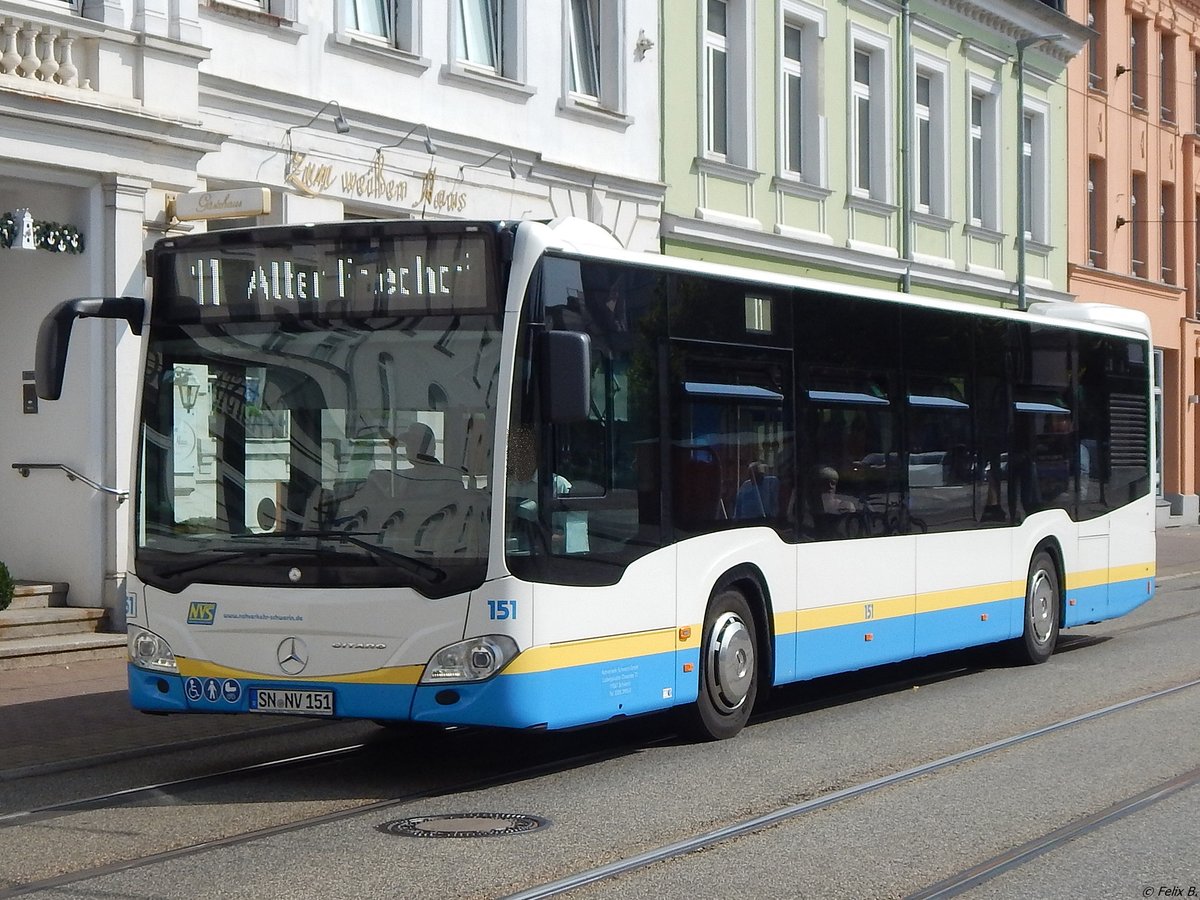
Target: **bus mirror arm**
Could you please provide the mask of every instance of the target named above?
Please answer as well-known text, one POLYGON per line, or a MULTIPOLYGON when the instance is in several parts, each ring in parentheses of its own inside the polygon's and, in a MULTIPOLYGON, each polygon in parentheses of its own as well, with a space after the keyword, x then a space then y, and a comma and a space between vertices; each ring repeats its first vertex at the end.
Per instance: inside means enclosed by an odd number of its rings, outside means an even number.
POLYGON ((145 312, 145 300, 133 297, 86 297, 63 301, 43 320, 38 333, 35 358, 36 393, 42 400, 58 400, 61 394, 71 330, 76 318, 124 319, 135 335, 141 335, 145 312))
POLYGON ((591 374, 590 339, 587 334, 569 331, 552 331, 539 334, 541 364, 540 377, 543 405, 548 421, 555 424, 565 424, 586 420, 591 407, 591 374))

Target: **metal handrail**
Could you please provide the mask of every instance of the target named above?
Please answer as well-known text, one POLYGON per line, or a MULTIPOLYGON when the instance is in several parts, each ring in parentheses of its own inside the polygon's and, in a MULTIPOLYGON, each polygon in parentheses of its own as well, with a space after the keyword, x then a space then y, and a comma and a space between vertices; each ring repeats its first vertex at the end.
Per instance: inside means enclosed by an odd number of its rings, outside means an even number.
POLYGON ((72 481, 80 481, 99 492, 115 496, 119 505, 128 499, 128 492, 99 483, 85 476, 67 465, 60 463, 13 463, 12 468, 18 471, 22 477, 29 477, 31 470, 60 470, 72 481))

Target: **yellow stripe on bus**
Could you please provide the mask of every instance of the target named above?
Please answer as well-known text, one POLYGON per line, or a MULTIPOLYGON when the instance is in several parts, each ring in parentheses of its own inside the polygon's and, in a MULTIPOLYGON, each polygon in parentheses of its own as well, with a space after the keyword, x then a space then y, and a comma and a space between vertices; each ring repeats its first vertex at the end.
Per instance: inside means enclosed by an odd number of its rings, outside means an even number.
MULTIPOLYGON (((775 634, 782 635, 972 606, 1023 597, 1024 585, 1020 580, 912 595, 876 599, 777 613, 774 617, 775 634)), ((532 647, 519 655, 505 670, 505 674, 533 673, 589 664, 599 664, 699 647, 703 626, 699 624, 532 647)), ((287 681, 314 681, 354 684, 418 684, 424 665, 409 665, 341 675, 290 675, 241 671, 197 659, 177 658, 181 676, 287 681)), ((1067 575, 1068 590, 1154 577, 1155 563, 1138 564, 1073 573, 1067 575)))
POLYGON ((204 660, 176 657, 180 675, 186 677, 208 678, 302 682, 322 682, 352 684, 395 684, 400 685, 417 684, 424 669, 424 665, 399 666, 339 675, 320 675, 305 673, 298 676, 290 676, 278 673, 265 673, 246 671, 218 665, 204 660))
POLYGON ((1138 563, 1136 564, 1071 573, 1067 574, 1067 590, 1074 590, 1108 584, 1114 584, 1142 579, 1156 577, 1156 565, 1152 563, 1138 563))
POLYGON ((617 662, 623 659, 673 652, 677 649, 675 629, 659 629, 652 631, 533 647, 520 654, 513 663, 504 670, 506 674, 519 674, 552 670, 567 667, 599 663, 617 662))

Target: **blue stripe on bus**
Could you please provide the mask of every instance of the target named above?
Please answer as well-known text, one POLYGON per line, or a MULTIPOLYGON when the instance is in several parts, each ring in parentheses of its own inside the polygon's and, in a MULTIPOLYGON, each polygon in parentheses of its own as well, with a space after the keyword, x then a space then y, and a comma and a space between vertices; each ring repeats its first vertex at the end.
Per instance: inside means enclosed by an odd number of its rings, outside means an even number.
POLYGON ((482 684, 422 685, 417 688, 412 711, 414 721, 516 727, 546 726, 550 728, 565 728, 663 709, 679 701, 675 694, 677 658, 698 658, 695 650, 688 653, 669 652, 543 671, 498 676, 482 684), (455 694, 457 702, 447 702, 455 694))
POLYGON ((188 698, 186 691, 187 680, 181 676, 144 670, 129 664, 127 668, 130 698, 133 708, 147 712, 214 713, 249 713, 250 688, 273 688, 291 690, 334 691, 334 711, 336 717, 376 719, 408 719, 415 686, 399 684, 348 684, 314 681, 281 683, 266 679, 197 679, 201 684, 214 680, 223 688, 226 681, 235 681, 238 687, 236 700, 228 700, 222 692, 216 700, 209 700, 202 689, 199 699, 188 698))

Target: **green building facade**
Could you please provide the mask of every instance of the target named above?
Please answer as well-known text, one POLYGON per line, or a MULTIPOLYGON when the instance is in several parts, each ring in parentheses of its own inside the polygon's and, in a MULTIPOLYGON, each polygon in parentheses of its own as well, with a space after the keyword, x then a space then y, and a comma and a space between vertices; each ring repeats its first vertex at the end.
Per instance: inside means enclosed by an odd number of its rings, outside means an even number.
POLYGON ((1024 299, 1067 299, 1066 64, 1083 46, 1090 31, 1048 5, 1032 0, 997 0, 987 6, 958 0, 664 0, 662 36, 665 207, 662 228, 664 253, 938 296, 1016 305, 1024 299), (1016 226, 1021 211, 1026 224, 1023 242, 1016 226))

